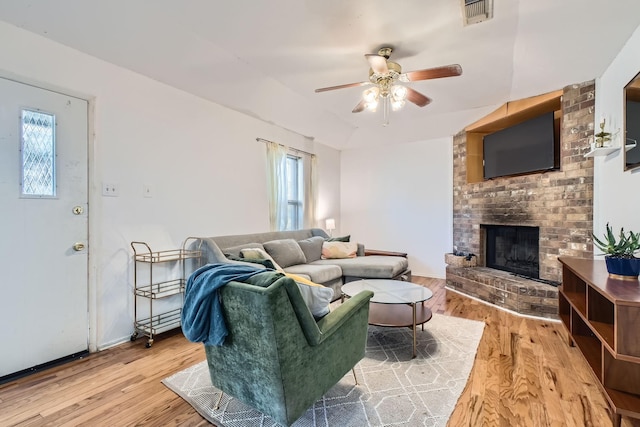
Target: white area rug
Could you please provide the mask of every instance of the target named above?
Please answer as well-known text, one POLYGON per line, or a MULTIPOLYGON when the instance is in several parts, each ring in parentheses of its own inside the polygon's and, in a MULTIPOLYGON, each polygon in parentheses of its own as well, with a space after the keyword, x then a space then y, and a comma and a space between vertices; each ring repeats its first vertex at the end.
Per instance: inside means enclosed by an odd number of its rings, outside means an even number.
MULTIPOLYGON (((296 427, 433 426, 445 426, 467 381, 484 328, 484 323, 470 320, 434 314, 432 320, 425 324, 425 331, 418 328, 417 341, 417 357, 412 360, 412 331, 408 328, 386 328, 370 326, 365 358, 354 368, 360 385, 355 385, 353 375, 349 373, 299 419, 292 425, 296 427)), ((213 409, 219 397, 219 391, 211 385, 206 360, 162 380, 164 384, 188 402, 206 419, 214 425, 229 427, 270 427, 279 425, 267 416, 225 394, 218 410, 213 409)))

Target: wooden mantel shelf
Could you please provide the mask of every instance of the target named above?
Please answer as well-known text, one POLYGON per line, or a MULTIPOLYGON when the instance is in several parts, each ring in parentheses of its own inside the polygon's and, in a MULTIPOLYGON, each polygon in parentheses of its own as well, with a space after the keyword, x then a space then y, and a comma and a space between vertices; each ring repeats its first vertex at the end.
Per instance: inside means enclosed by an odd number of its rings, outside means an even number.
POLYGON ((465 128, 467 144, 467 183, 483 182, 483 136, 509 127, 549 112, 554 112, 556 118, 560 118, 563 89, 552 92, 506 103, 488 115, 465 128))

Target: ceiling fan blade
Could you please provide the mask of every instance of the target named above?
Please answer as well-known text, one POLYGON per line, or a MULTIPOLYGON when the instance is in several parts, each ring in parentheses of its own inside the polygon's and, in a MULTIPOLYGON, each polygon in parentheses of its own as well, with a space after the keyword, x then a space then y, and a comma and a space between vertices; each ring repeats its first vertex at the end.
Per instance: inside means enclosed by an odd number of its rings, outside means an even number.
POLYGON ((407 87, 407 100, 419 106, 419 107, 423 107, 432 102, 432 100, 426 96, 422 94, 411 88, 407 87))
POLYGON ((371 68, 375 73, 380 74, 385 74, 389 72, 387 62, 386 57, 375 54, 364 54, 369 63, 371 68))
POLYGON ((363 99, 356 105, 352 111, 352 113, 357 113, 362 111, 365 109, 366 103, 364 99, 363 99))
POLYGON ((340 89, 354 87, 362 86, 367 85, 372 83, 369 82, 357 82, 359 83, 354 83, 346 84, 335 86, 327 87, 316 89, 315 90, 316 93, 340 89))
POLYGON ((405 73, 401 76, 401 81, 416 81, 441 78, 447 77, 458 76, 462 74, 462 67, 458 64, 453 64, 451 65, 438 67, 427 69, 413 71, 405 73))

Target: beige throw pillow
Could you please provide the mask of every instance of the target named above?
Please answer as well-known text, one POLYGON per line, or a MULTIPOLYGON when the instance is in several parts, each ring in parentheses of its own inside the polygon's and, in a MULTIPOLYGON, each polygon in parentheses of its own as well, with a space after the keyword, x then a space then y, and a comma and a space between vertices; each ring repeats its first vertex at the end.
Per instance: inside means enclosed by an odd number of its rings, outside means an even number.
POLYGON ((251 259, 268 259, 273 263, 274 267, 277 271, 283 271, 282 267, 278 265, 274 259, 262 248, 245 248, 240 251, 240 255, 244 258, 251 259))
POLYGON ((345 242, 333 241, 331 242, 324 242, 322 248, 322 259, 333 259, 352 258, 356 257, 357 251, 357 243, 353 242, 345 242))

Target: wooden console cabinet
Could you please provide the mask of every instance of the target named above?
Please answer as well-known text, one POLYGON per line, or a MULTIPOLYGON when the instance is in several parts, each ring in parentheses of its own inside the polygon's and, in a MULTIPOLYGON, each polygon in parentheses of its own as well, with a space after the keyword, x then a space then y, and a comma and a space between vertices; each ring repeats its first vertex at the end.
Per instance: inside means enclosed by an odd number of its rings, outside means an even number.
POLYGON ((559 259, 563 266, 563 278, 559 294, 559 312, 562 322, 568 330, 569 344, 577 346, 588 363, 599 382, 612 410, 614 426, 620 426, 621 416, 640 419, 640 287, 639 281, 628 281, 609 278, 604 261, 598 260, 561 257, 559 259))

